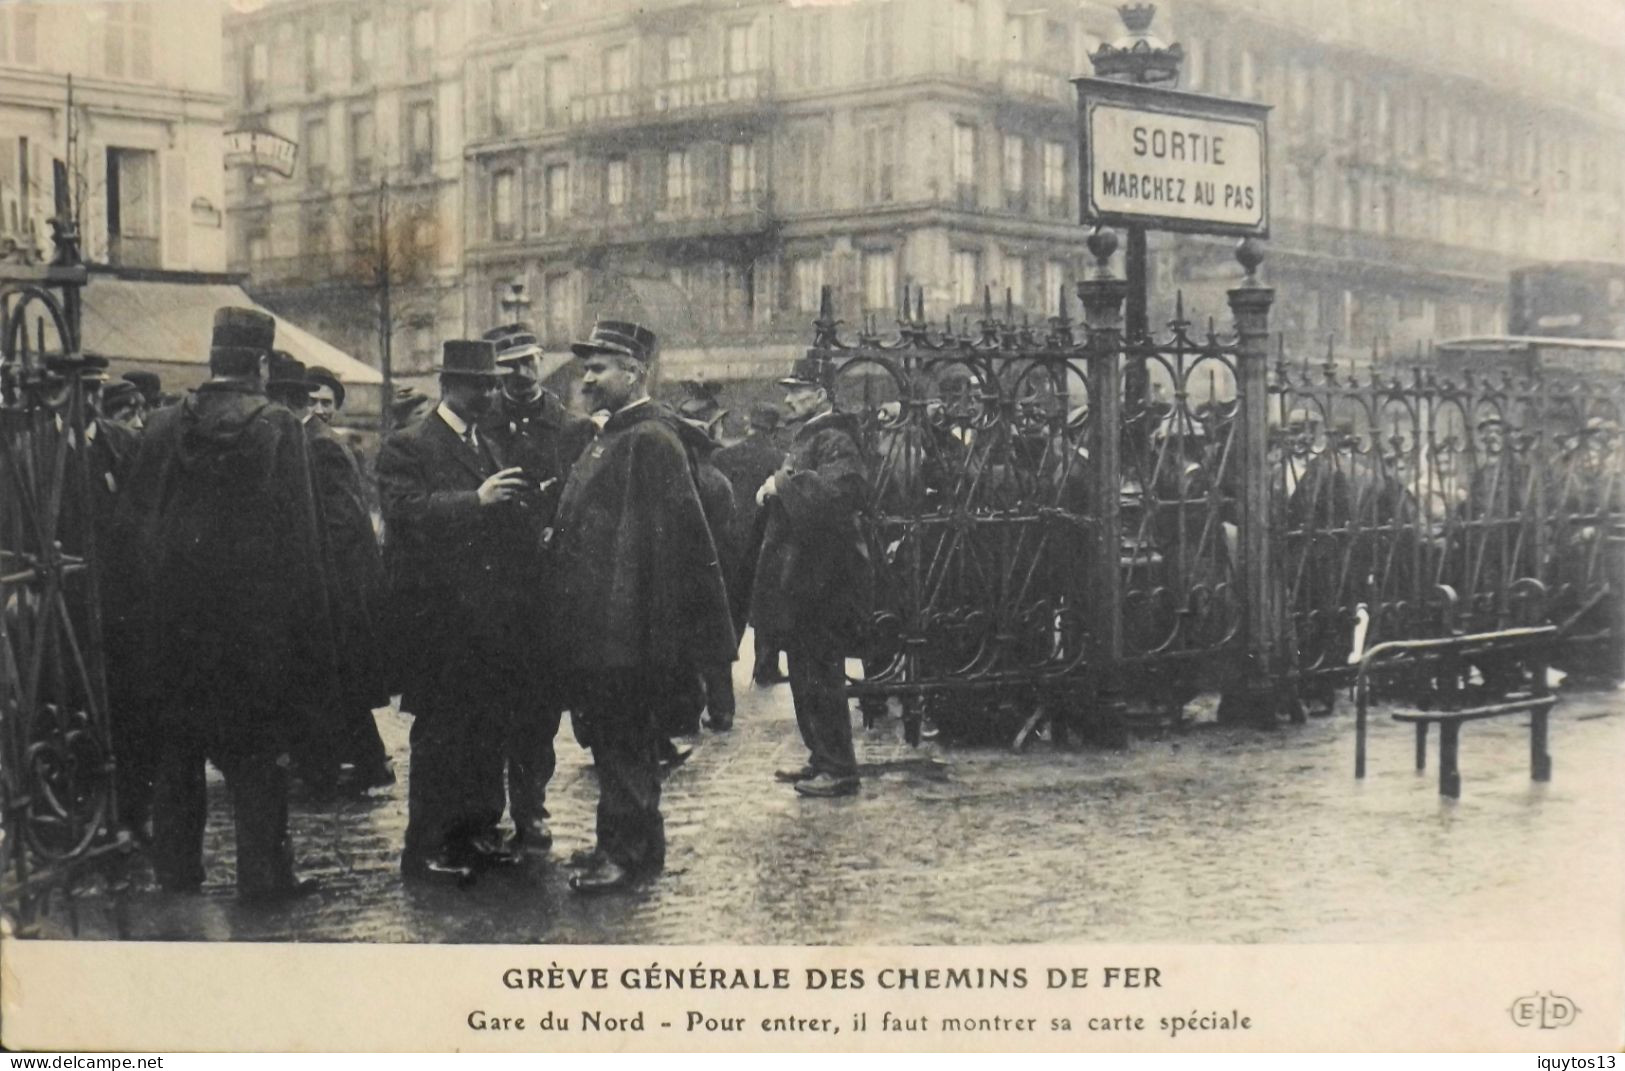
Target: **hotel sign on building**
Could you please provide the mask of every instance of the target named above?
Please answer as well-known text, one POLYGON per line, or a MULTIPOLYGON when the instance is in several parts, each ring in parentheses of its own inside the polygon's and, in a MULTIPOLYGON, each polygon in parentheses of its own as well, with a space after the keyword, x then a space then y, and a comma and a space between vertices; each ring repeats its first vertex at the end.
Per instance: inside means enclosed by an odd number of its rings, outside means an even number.
POLYGON ((1152 229, 1268 237, 1268 192, 1267 105, 1098 79, 1075 79, 1079 94, 1082 217, 1085 222, 1119 226, 1138 225, 1152 229))

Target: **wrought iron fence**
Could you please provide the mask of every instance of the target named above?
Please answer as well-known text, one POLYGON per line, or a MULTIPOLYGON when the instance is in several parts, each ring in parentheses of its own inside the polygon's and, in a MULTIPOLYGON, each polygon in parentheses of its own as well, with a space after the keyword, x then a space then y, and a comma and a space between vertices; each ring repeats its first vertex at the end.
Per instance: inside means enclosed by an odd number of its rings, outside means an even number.
POLYGON ((114 768, 101 637, 101 605, 89 489, 88 413, 79 348, 79 294, 86 278, 70 240, 58 235, 58 262, 52 266, 0 265, 0 819, 0 906, 25 933, 62 897, 76 926, 75 894, 89 872, 125 856, 133 845, 118 828, 113 778, 114 768))

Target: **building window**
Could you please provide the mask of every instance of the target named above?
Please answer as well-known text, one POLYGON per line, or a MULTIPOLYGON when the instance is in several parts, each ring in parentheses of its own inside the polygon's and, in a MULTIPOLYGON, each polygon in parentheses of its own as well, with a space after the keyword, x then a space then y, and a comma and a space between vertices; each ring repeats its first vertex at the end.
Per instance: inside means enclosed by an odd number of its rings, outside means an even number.
POLYGON ((269 64, 268 45, 263 41, 257 41, 249 48, 244 65, 244 97, 246 107, 253 108, 263 104, 265 96, 269 64))
POLYGON ((896 128, 891 123, 864 127, 862 134, 862 173, 861 177, 863 200, 866 204, 889 203, 895 198, 895 180, 896 128))
POLYGON ((1043 292, 1040 296, 1039 309, 1046 315, 1059 315, 1062 301, 1062 291, 1066 284, 1067 273, 1065 264, 1058 260, 1046 260, 1043 272, 1043 292))
POLYGON ((956 63, 956 69, 967 73, 973 66, 976 55, 976 7, 975 0, 954 0, 952 23, 953 53, 956 63))
POLYGON ((408 72, 413 78, 427 75, 432 67, 435 45, 434 9, 427 7, 414 9, 411 17, 409 45, 407 58, 408 72))
POLYGON ((671 82, 683 82, 692 78, 692 39, 686 35, 674 35, 666 39, 666 81, 671 82))
POLYGON ((327 126, 325 120, 313 119, 306 122, 304 130, 304 153, 307 184, 314 187, 324 185, 327 180, 329 150, 327 126))
POLYGON ((320 89, 326 77, 327 59, 327 38, 325 32, 319 27, 307 27, 304 36, 304 88, 307 93, 315 93, 320 89))
POLYGON ((512 133, 515 128, 515 69, 510 65, 497 68, 491 72, 491 129, 493 134, 498 135, 512 133))
POLYGON ((569 60, 564 57, 556 57, 546 60, 545 76, 546 105, 549 125, 556 125, 567 120, 571 94, 570 89, 570 69, 569 60))
POLYGON ((571 198, 569 168, 568 164, 559 163, 546 166, 544 173, 546 202, 548 219, 556 221, 567 217, 570 211, 571 198))
POLYGON ((782 146, 775 154, 781 161, 783 180, 776 188, 776 196, 782 195, 787 207, 806 208, 821 206, 827 202, 824 178, 827 153, 827 129, 822 123, 815 121, 791 126, 786 131, 782 146))
POLYGON ((1017 135, 1004 134, 1003 139, 1003 186, 1006 197, 1006 208, 1022 212, 1026 209, 1024 162, 1026 147, 1025 139, 1017 135))
POLYGON ((1014 64, 1026 62, 1027 58, 1026 35, 1027 19, 1020 16, 1012 15, 1006 17, 1005 28, 1004 53, 1006 62, 1014 64))
POLYGON ((689 155, 686 150, 673 150, 666 153, 664 200, 667 207, 678 208, 685 206, 690 195, 690 168, 689 155))
POLYGON ((152 74, 152 40, 151 7, 148 3, 123 0, 104 5, 105 16, 104 57, 106 75, 111 78, 148 79, 152 74))
POLYGON ((434 158, 433 131, 433 104, 429 101, 422 101, 411 104, 409 114, 409 144, 410 148, 409 167, 413 174, 426 174, 432 170, 434 158))
POLYGON ((897 285, 897 254, 890 250, 869 250, 862 253, 862 265, 865 309, 874 310, 887 310, 895 308, 898 300, 897 285))
POLYGON ((1003 271, 1002 288, 1010 301, 1016 306, 1023 307, 1027 304, 1025 286, 1025 262, 1018 254, 1006 253, 1003 262, 1003 271))
POLYGON ((609 207, 623 207, 627 201, 627 186, 628 168, 627 161, 623 156, 607 160, 605 170, 605 189, 604 200, 609 207))
POLYGON ((38 62, 37 51, 37 11, 32 3, 13 3, 0 5, 0 62, 8 62, 23 66, 33 66, 38 62))
POLYGON ((889 77, 892 71, 893 38, 892 17, 892 4, 876 4, 868 6, 862 10, 863 76, 865 80, 876 80, 889 77))
POLYGON ((264 266, 269 256, 269 242, 267 232, 262 228, 257 228, 246 233, 245 240, 246 259, 253 270, 264 266))
POLYGON ((1070 214, 1066 198, 1065 175, 1065 165, 1067 146, 1061 142, 1046 141, 1043 146, 1043 187, 1048 213, 1053 216, 1066 217, 1070 214))
POLYGON ((350 149, 352 182, 365 183, 371 182, 375 141, 373 114, 369 108, 352 112, 350 118, 350 149))
POLYGON ((821 295, 824 282, 824 267, 822 256, 806 256, 793 259, 790 263, 789 281, 790 310, 803 313, 817 313, 820 309, 821 295))
POLYGON ((726 51, 726 69, 728 74, 737 74, 755 71, 758 67, 755 55, 753 25, 749 23, 736 23, 729 26, 727 30, 726 51))
POLYGON ((757 188, 756 157, 755 146, 750 143, 734 143, 729 146, 728 168, 729 192, 730 202, 734 204, 748 204, 753 202, 757 188))
POLYGON ((974 207, 977 201, 976 172, 978 131, 974 125, 958 121, 954 126, 952 146, 952 172, 960 205, 974 207))
POLYGON ((494 172, 492 177, 491 226, 492 238, 496 240, 511 240, 515 233, 515 174, 510 168, 494 172))
POLYGON ((374 50, 373 23, 370 17, 363 16, 352 20, 351 47, 351 84, 362 84, 371 81, 374 50))
POLYGON ((160 267, 158 246, 159 224, 158 169, 156 152, 143 150, 110 148, 106 150, 107 190, 106 201, 110 262, 116 265, 132 267, 160 267))
POLYGON ((981 299, 981 253, 976 250, 958 249, 952 253, 953 287, 954 301, 957 306, 968 306, 978 304, 981 299))
POLYGON ((544 280, 544 292, 546 327, 549 342, 560 342, 568 338, 573 330, 569 282, 569 274, 561 273, 549 273, 544 280))
POLYGON ((603 88, 605 92, 625 92, 630 86, 629 48, 623 44, 605 50, 602 57, 603 88))
POLYGON ((329 248, 329 230, 327 218, 320 213, 312 213, 305 217, 301 242, 301 252, 304 257, 314 259, 325 258, 329 248))
POLYGON ((829 77, 830 43, 830 26, 828 14, 820 12, 810 12, 799 17, 791 37, 791 57, 787 73, 789 86, 796 88, 813 88, 825 85, 829 77))

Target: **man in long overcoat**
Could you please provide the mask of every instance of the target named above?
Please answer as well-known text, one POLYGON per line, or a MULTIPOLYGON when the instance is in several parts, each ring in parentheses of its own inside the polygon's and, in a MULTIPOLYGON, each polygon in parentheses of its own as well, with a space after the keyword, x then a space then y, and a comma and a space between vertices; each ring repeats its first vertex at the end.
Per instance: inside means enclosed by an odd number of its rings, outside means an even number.
MULTIPOLYGON (((783 462, 785 451, 775 443, 773 436, 779 425, 780 413, 774 405, 753 406, 749 416, 749 426, 745 439, 716 451, 713 459, 716 467, 728 478, 733 488, 735 502, 732 538, 737 552, 738 564, 734 574, 728 577, 730 600, 734 610, 736 629, 742 631, 748 615, 749 598, 760 534, 758 519, 761 508, 755 501, 756 492, 783 462)), ((785 679, 779 668, 779 656, 782 646, 778 639, 758 632, 754 637, 753 681, 760 685, 781 684, 785 679)))
MULTIPOLYGON (((560 496, 571 466, 596 434, 590 419, 570 411, 556 395, 541 386, 541 343, 527 325, 515 323, 485 333, 496 348, 496 364, 505 371, 502 392, 481 425, 499 445, 507 464, 522 468, 527 490, 505 511, 503 562, 514 589, 515 621, 510 636, 513 695, 502 751, 506 769, 507 807, 514 825, 515 843, 523 848, 546 850, 553 840, 547 825, 546 790, 556 767, 555 739, 564 707, 555 616, 547 599, 542 536, 554 523, 560 496)), ((491 803, 493 823, 500 821, 504 801, 499 795, 491 803)))
POLYGON ((480 867, 513 863, 516 858, 490 841, 490 800, 502 798, 501 740, 511 694, 511 634, 514 616, 513 586, 503 556, 511 508, 526 486, 519 467, 505 467, 500 445, 477 428, 494 403, 501 378, 489 341, 452 340, 443 344, 440 405, 422 420, 392 434, 382 447, 377 467, 386 532, 385 558, 403 709, 412 714, 409 816, 401 869, 408 879, 453 878, 467 882, 480 867))
POLYGON ((132 601, 141 622, 146 686, 159 714, 161 756, 154 810, 154 868, 167 890, 195 890, 203 880, 202 851, 206 818, 205 759, 222 770, 232 797, 237 839, 238 894, 249 899, 279 899, 308 891, 312 884, 295 880, 288 827, 285 757, 301 724, 296 713, 330 690, 335 670, 322 569, 321 544, 304 434, 293 414, 267 400, 262 388, 276 321, 257 310, 224 308, 215 316, 209 380, 182 403, 156 412, 146 430, 116 514, 116 527, 132 549, 132 601))
POLYGON ((657 340, 645 327, 617 321, 599 321, 589 339, 572 347, 583 363, 583 395, 591 410, 608 414, 598 436, 572 470, 561 500, 552 546, 558 626, 573 687, 571 716, 584 719, 600 782, 596 849, 571 861, 589 868, 572 879, 572 889, 588 893, 624 888, 664 866, 666 836, 660 811, 659 714, 669 683, 680 670, 732 659, 736 645, 718 558, 686 451, 669 417, 648 399, 648 378, 657 340))
POLYGON ((844 660, 860 653, 871 606, 873 579, 867 548, 857 521, 868 490, 855 416, 834 410, 831 370, 826 360, 807 358, 796 361, 791 374, 780 382, 787 390, 786 406, 797 429, 782 467, 758 489, 758 497, 769 512, 755 576, 750 618, 757 629, 784 638, 794 707, 800 732, 811 756, 804 767, 775 774, 805 796, 822 797, 846 796, 858 791, 858 776, 845 690, 844 660))

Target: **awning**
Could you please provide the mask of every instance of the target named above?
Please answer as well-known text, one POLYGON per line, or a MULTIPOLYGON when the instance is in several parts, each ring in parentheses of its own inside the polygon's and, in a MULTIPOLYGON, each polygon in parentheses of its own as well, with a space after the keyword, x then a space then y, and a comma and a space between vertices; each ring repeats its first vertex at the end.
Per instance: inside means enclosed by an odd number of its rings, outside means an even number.
POLYGON ((161 376, 166 392, 193 388, 208 378, 208 359, 215 309, 226 305, 259 309, 277 320, 276 345, 307 365, 318 365, 333 370, 347 387, 345 414, 351 418, 377 415, 382 373, 252 301, 240 287, 230 283, 126 279, 92 272, 83 292, 81 342, 83 350, 109 358, 113 377, 138 369, 154 372, 161 376))

